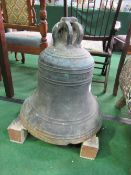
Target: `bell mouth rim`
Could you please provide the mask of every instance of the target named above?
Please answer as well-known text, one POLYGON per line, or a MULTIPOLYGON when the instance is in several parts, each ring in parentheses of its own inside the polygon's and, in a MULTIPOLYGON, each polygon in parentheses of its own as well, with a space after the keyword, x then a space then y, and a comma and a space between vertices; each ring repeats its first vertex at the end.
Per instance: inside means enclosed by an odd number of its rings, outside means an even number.
POLYGON ((38 139, 40 139, 40 140, 45 142, 48 143, 56 145, 60 145, 63 146, 61 145, 77 144, 81 143, 94 136, 99 131, 102 126, 102 122, 100 119, 99 123, 95 129, 90 130, 90 132, 88 131, 87 133, 89 134, 84 134, 81 136, 74 137, 74 135, 72 139, 71 137, 69 138, 65 138, 65 137, 63 138, 59 136, 54 135, 56 136, 54 137, 53 135, 42 132, 44 131, 40 131, 37 129, 35 130, 31 128, 33 127, 29 127, 29 124, 27 128, 27 123, 24 119, 20 117, 20 119, 23 125, 31 135, 38 139))
MULTIPOLYGON (((76 144, 84 142, 84 141, 93 136, 99 131, 102 125, 102 115, 100 111, 97 113, 96 113, 95 117, 91 117, 89 120, 93 121, 91 129, 87 124, 86 127, 86 128, 83 133, 78 134, 77 132, 74 136, 73 132, 68 135, 64 135, 61 133, 53 133, 52 131, 44 129, 39 128, 39 125, 31 122, 28 120, 27 119, 26 114, 28 117, 28 114, 27 114, 22 111, 21 111, 20 115, 20 119, 22 124, 27 130, 30 134, 39 139, 48 143, 54 144, 57 145, 61 145, 76 144), (99 117, 99 120, 95 119, 99 117), (91 120, 92 119, 94 120, 91 120)), ((78 124, 77 122, 76 125, 79 125, 81 127, 82 122, 83 123, 87 122, 85 121, 81 121, 81 124, 78 124)), ((55 124, 51 127, 58 128, 54 122, 52 123, 55 124)), ((61 121, 58 125, 59 127, 60 125, 63 126, 61 121)), ((68 128, 68 126, 64 125, 64 127, 68 128)), ((27 108, 29 109, 30 108, 27 104, 27 108)), ((37 114, 36 110, 35 113, 36 114, 37 114)), ((44 123, 46 124, 46 120, 44 123)), ((87 123, 89 123, 88 120, 87 123)), ((50 124, 50 121, 49 122, 50 124)), ((79 128, 78 129, 79 131, 79 128)))

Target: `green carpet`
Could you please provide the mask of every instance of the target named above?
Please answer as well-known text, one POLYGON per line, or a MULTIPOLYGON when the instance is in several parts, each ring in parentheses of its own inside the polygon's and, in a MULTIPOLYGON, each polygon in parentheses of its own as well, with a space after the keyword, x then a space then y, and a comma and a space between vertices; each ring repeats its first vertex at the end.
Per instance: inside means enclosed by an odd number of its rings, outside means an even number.
MULTIPOLYGON (((7 128, 10 123, 18 116, 20 109, 21 105, 9 102, 0 101, 0 175, 44 175, 74 175, 117 175, 115 174, 124 175, 131 175, 131 126, 126 125, 111 121, 104 121, 101 129, 98 134, 100 142, 100 149, 97 156, 96 160, 92 161, 80 158, 79 156, 80 150, 80 145, 59 146, 48 144, 37 139, 30 135, 28 137, 24 144, 22 145, 10 142, 8 138, 7 128)), ((10 61, 15 92, 15 97, 24 99, 30 95, 37 86, 37 60, 38 56, 26 55, 26 62, 24 65, 19 62, 15 62, 14 54, 10 54, 10 61)), ((120 89, 117 97, 112 97, 112 90, 117 66, 119 61, 120 55, 119 53, 113 53, 112 61, 109 79, 108 88, 106 94, 102 94, 103 88, 103 84, 93 83, 92 88, 93 95, 97 95, 100 106, 103 113, 105 114, 123 117, 129 117, 127 112, 127 108, 125 107, 120 111, 114 107, 117 100, 121 95, 120 89)), ((5 95, 2 81, 0 83, 0 95, 5 95)))

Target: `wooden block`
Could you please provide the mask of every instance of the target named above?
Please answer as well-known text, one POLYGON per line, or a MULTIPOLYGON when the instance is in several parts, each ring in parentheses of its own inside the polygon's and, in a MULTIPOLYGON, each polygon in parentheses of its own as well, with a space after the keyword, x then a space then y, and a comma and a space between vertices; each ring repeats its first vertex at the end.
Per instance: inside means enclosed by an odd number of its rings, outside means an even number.
POLYGON ((96 158, 97 153, 99 149, 99 141, 98 137, 95 136, 91 138, 82 143, 80 154, 80 157, 88 159, 93 160, 96 158))
POLYGON ((26 129, 25 129, 21 123, 19 116, 17 119, 16 117, 15 121, 14 119, 7 129, 8 131, 9 136, 10 140, 10 141, 23 144, 25 140, 28 133, 26 129))

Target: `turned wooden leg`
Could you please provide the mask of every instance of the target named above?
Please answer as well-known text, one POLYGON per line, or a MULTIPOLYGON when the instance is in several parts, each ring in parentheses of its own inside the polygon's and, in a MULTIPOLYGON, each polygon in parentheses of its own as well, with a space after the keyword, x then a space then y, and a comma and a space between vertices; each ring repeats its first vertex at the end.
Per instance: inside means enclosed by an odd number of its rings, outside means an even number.
POLYGON ((2 79, 1 68, 0 69, 0 82, 2 79))
POLYGON ((17 55, 19 53, 15 52, 15 57, 16 61, 19 61, 19 59, 17 55))
POLYGON ((8 52, 6 42, 5 35, 4 26, 2 21, 3 17, 2 19, 1 8, 0 11, 0 64, 1 72, 4 84, 6 95, 6 96, 10 98, 13 97, 14 93, 12 78, 11 73, 10 66, 8 58, 8 52))
POLYGON ((24 65, 25 62, 25 54, 21 53, 22 58, 21 61, 24 65))
MULTIPOLYGON (((21 61, 24 65, 25 61, 25 54, 23 53, 21 53, 21 57, 22 57, 21 61)), ((19 59, 17 55, 19 54, 16 52, 15 53, 15 57, 16 61, 19 61, 19 59)))

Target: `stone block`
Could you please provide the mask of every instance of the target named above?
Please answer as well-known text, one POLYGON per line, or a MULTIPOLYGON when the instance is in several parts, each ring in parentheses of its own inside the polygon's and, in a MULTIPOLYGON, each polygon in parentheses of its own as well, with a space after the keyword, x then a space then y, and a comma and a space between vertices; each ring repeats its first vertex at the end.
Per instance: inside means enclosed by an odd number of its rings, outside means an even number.
POLYGON ((9 136, 10 140, 10 141, 23 144, 26 138, 28 133, 26 129, 25 129, 21 123, 19 116, 17 119, 16 117, 15 121, 14 119, 7 129, 8 131, 9 136))
POLYGON ((95 136, 91 138, 82 143, 80 154, 80 157, 88 159, 93 160, 95 159, 99 149, 99 141, 98 137, 95 136))

